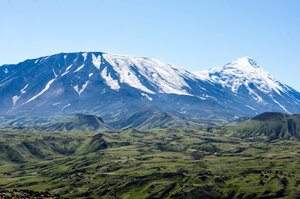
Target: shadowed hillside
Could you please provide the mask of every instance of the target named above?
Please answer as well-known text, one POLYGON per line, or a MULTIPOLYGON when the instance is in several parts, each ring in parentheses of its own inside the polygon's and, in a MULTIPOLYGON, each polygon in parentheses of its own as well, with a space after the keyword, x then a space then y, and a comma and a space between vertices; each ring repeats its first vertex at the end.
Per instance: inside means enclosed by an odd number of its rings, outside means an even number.
POLYGON ((271 140, 278 139, 300 140, 300 114, 293 114, 293 115, 281 113, 271 112, 266 112, 252 118, 234 126, 227 129, 227 133, 245 137, 251 137, 262 136, 266 137, 271 140))

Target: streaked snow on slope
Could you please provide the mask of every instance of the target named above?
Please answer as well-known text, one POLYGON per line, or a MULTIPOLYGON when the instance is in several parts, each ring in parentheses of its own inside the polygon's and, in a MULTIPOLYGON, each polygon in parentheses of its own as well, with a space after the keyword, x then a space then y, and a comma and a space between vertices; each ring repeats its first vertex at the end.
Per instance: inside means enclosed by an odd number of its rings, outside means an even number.
POLYGON ((61 75, 62 77, 69 73, 69 71, 67 71, 62 74, 61 75))
POLYGON ((86 65, 82 64, 84 65, 79 66, 74 72, 74 73, 79 71, 86 65))
POLYGON ((104 79, 106 83, 111 89, 116 90, 120 89, 120 87, 118 82, 119 81, 112 78, 110 72, 108 75, 107 68, 104 68, 101 73, 102 78, 104 79))
POLYGON ((74 65, 72 64, 70 65, 66 68, 66 72, 67 71, 74 65))
POLYGON ((29 84, 26 84, 24 88, 22 89, 21 89, 20 93, 24 94, 25 93, 26 93, 25 89, 27 88, 29 84))
POLYGON ((46 84, 46 85, 43 90, 38 93, 38 94, 34 96, 26 102, 25 103, 25 104, 30 102, 34 100, 38 97, 42 95, 44 93, 49 89, 51 85, 56 79, 55 78, 51 80, 46 84))
POLYGON ((63 110, 71 105, 70 103, 66 105, 60 110, 63 110))
POLYGON ((195 72, 195 73, 201 80, 210 81, 216 82, 222 84, 223 87, 227 87, 231 88, 234 93, 237 93, 241 86, 245 86, 249 90, 249 94, 252 94, 257 97, 258 100, 261 101, 260 97, 251 89, 251 84, 252 84, 265 94, 268 94, 274 91, 280 95, 291 90, 287 86, 282 84, 275 78, 265 71, 264 69, 257 65, 255 61, 250 57, 243 57, 221 67, 212 68, 211 70, 195 72))
POLYGON ((145 97, 150 101, 154 100, 147 94, 143 93, 142 93, 140 94, 145 97))
POLYGON ((194 78, 194 75, 190 74, 185 70, 177 66, 164 63, 156 59, 118 55, 103 54, 103 58, 109 63, 118 74, 120 78, 120 83, 125 83, 133 87, 148 93, 154 94, 155 92, 143 84, 140 80, 139 75, 143 76, 149 82, 158 89, 160 93, 172 93, 182 95, 191 95, 184 89, 190 87, 185 81, 183 77, 184 76, 191 78, 194 78))
POLYGON ((12 98, 13 102, 13 106, 15 106, 17 101, 19 98, 19 96, 15 95, 17 96, 13 96, 13 100, 12 98))
POLYGON ((80 89, 79 90, 79 86, 77 85, 73 87, 76 92, 80 95, 85 89, 87 86, 89 82, 88 80, 87 82, 84 82, 86 83, 82 85, 80 89))
POLYGON ((92 55, 92 62, 95 67, 99 70, 100 68, 101 60, 101 56, 99 55, 96 57, 93 53, 92 55))
POLYGON ((87 57, 87 53, 82 53, 82 55, 84 58, 84 63, 86 61, 87 57))

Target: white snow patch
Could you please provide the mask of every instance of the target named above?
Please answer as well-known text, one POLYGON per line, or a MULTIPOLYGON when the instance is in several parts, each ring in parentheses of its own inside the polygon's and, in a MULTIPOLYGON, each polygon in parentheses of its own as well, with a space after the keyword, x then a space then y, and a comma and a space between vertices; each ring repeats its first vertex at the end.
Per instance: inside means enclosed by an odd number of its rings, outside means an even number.
POLYGON ((144 93, 141 93, 141 95, 146 97, 149 101, 152 101, 153 99, 151 97, 144 93))
POLYGON ((38 59, 33 63, 36 64, 39 60, 38 59))
POLYGON ((64 55, 64 59, 68 58, 67 57, 67 55, 64 55))
POLYGON ((76 92, 80 95, 85 89, 87 86, 89 82, 88 80, 87 82, 84 82, 86 83, 82 85, 80 90, 79 91, 79 86, 77 85, 73 87, 76 92))
POLYGON ((72 64, 66 68, 66 72, 67 71, 71 68, 73 64, 72 64))
POLYGON ((54 106, 61 104, 61 102, 56 103, 52 104, 54 106))
POLYGON ((8 69, 6 68, 5 67, 4 72, 5 74, 9 73, 8 69))
POLYGON ((78 85, 74 86, 73 85, 74 90, 79 94, 79 92, 78 85))
POLYGON ((120 89, 119 82, 118 84, 118 80, 115 80, 112 78, 110 72, 108 75, 107 72, 108 74, 107 69, 108 68, 104 68, 101 73, 101 75, 104 79, 106 83, 111 89, 116 90, 120 89))
POLYGON ((208 100, 204 97, 196 96, 200 99, 203 100, 208 100))
POLYGON ((70 72, 68 71, 65 72, 61 75, 62 77, 70 72))
POLYGON ((45 61, 50 57, 48 56, 43 58, 39 61, 41 62, 45 61))
POLYGON ((256 111, 256 109, 248 105, 245 106, 247 107, 255 111, 256 111))
POLYGON ((70 103, 66 105, 60 110, 63 110, 72 104, 70 104, 70 103))
POLYGON ((90 73, 89 76, 89 78, 94 74, 92 73, 90 73))
POLYGON ((84 63, 87 57, 87 53, 82 53, 82 55, 84 58, 84 63))
POLYGON ((273 101, 281 107, 285 112, 290 113, 284 106, 277 101, 278 100, 273 99, 273 101))
POLYGON ((149 58, 136 57, 119 55, 115 55, 103 54, 103 58, 109 63, 118 74, 120 78, 120 83, 125 83, 132 87, 136 88, 145 92, 153 94, 155 93, 146 86, 139 80, 141 79, 139 75, 143 77, 154 87, 161 93, 172 93, 182 95, 191 95, 184 88, 190 88, 188 84, 185 81, 183 77, 195 79, 195 75, 194 75, 179 67, 174 65, 166 64, 155 59, 149 58))
POLYGON ((56 79, 57 75, 54 70, 55 69, 52 69, 53 73, 56 79))
POLYGON ((54 79, 53 79, 49 81, 46 85, 44 89, 39 93, 30 99, 26 102, 24 104, 28 103, 29 102, 36 99, 36 98, 40 96, 48 90, 53 82, 56 80, 54 79))
POLYGON ((27 88, 29 84, 26 84, 24 88, 22 89, 21 89, 20 93, 24 94, 25 93, 26 93, 25 89, 27 88))
POLYGON ((13 105, 14 107, 16 103, 19 98, 19 96, 15 95, 17 96, 13 96, 13 105))
POLYGON ((101 56, 99 55, 96 57, 93 53, 92 55, 92 62, 95 67, 99 70, 100 68, 101 60, 101 56))
POLYGON ((20 90, 20 93, 22 93, 18 96, 19 95, 13 96, 13 106, 15 106, 17 101, 18 101, 18 100, 22 95, 22 94, 26 93, 25 89, 27 88, 29 84, 26 84, 24 88, 20 90))
POLYGON ((84 64, 82 65, 75 70, 74 73, 77 72, 82 69, 85 65, 84 64))

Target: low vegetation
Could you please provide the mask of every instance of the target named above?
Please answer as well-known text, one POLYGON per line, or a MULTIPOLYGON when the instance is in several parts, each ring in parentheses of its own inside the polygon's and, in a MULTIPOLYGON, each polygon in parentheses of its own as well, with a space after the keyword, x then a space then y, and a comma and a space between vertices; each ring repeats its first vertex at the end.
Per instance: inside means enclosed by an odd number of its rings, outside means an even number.
POLYGON ((224 134, 224 128, 204 128, 177 128, 142 130, 131 128, 123 130, 110 130, 67 132, 2 132, 0 138, 0 187, 7 192, 17 192, 21 190, 30 190, 40 193, 58 194, 62 197, 109 198, 245 198, 300 198, 300 142, 293 140, 266 139, 265 136, 242 138, 229 134, 224 134))

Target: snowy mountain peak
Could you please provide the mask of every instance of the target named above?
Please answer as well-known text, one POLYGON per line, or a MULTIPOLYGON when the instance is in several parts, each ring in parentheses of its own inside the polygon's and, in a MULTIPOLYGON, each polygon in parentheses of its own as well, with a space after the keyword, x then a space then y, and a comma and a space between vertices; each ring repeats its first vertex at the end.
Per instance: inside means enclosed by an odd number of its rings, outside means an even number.
POLYGON ((261 68, 256 62, 254 59, 248 56, 243 56, 245 57, 242 57, 223 66, 225 68, 236 68, 240 70, 250 70, 252 69, 253 71, 253 68, 257 69, 261 68))
MULTIPOLYGON (((245 56, 229 63, 223 66, 213 68, 209 70, 205 71, 195 72, 196 75, 202 80, 208 81, 217 84, 221 84, 225 88, 229 88, 233 93, 240 94, 245 93, 251 97, 255 101, 259 103, 266 104, 264 98, 269 98, 272 100, 277 102, 274 98, 275 95, 282 96, 283 93, 288 93, 290 90, 290 88, 276 79, 276 78, 272 76, 256 63, 253 58, 245 56)), ((283 110, 287 112, 283 106, 282 108, 283 110)))

